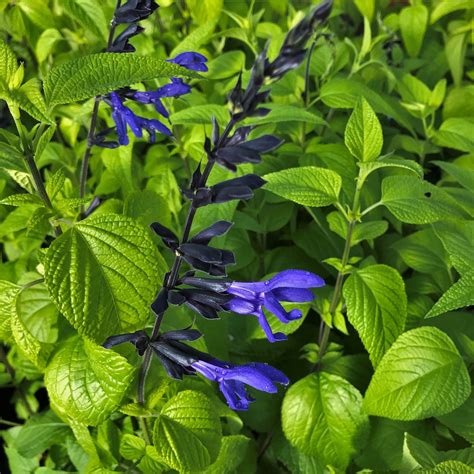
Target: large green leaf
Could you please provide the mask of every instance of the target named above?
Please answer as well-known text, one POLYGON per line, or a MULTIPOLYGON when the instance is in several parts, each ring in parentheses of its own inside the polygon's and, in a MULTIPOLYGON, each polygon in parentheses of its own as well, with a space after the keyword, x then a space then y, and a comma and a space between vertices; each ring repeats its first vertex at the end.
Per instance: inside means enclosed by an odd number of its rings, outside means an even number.
POLYGON ((425 224, 435 222, 442 219, 455 217, 461 215, 454 200, 441 189, 425 181, 419 179, 413 176, 391 176, 385 178, 382 183, 382 197, 381 201, 391 212, 396 218, 405 223, 418 224, 425 224))
POLYGON ((144 57, 135 55, 115 53, 98 53, 71 60, 53 68, 49 73, 44 82, 46 100, 49 106, 68 103, 90 98, 94 96, 107 93, 134 83, 154 79, 160 77, 173 77, 177 76, 190 77, 199 77, 197 74, 173 63, 150 57, 144 57))
POLYGON ((44 260, 46 284, 54 301, 62 313, 77 330, 80 334, 88 336, 101 343, 110 335, 141 327, 149 316, 149 304, 151 303, 166 269, 166 265, 145 229, 131 218, 112 214, 96 216, 80 222, 71 228, 52 243, 44 260))
POLYGON ((349 276, 344 285, 343 292, 347 308, 348 319, 358 332, 361 339, 370 356, 373 365, 377 366, 385 353, 403 331, 407 314, 407 301, 403 279, 395 269, 385 265, 374 265, 358 270, 349 276))
POLYGON ((474 305, 474 269, 465 274, 445 292, 430 310, 426 316, 427 318, 432 317, 457 309, 474 305))
POLYGON ((341 177, 333 171, 328 169, 311 166, 306 167, 292 168, 273 173, 268 174, 263 177, 267 180, 265 189, 284 198, 306 206, 319 207, 327 206, 336 202, 341 188, 341 177))
POLYGON ((243 435, 234 435, 230 436, 224 436, 222 439, 221 448, 218 456, 214 463, 201 472, 204 474, 234 474, 235 472, 239 472, 239 466, 244 459, 251 441, 250 439, 243 435))
POLYGON ((118 407, 133 378, 134 370, 124 357, 109 349, 105 349, 86 339, 75 337, 62 344, 52 359, 45 371, 45 383, 53 408, 65 419, 71 418, 75 421, 95 426, 107 419, 118 407))
POLYGON ((376 160, 379 156, 381 152, 383 144, 383 137, 381 125, 374 111, 365 99, 362 96, 358 101, 350 117, 345 130, 344 140, 346 146, 354 157, 363 162, 368 162, 376 160))
POLYGON ((433 139, 434 143, 441 146, 470 153, 474 153, 474 138, 472 132, 474 125, 474 119, 470 118, 459 118, 456 117, 450 118, 443 122, 438 131, 435 132, 433 139))
POLYGON ((195 471, 202 471, 216 460, 220 450, 222 437, 219 416, 215 409, 210 398, 200 392, 187 390, 177 394, 165 404, 155 424, 153 436, 155 447, 160 458, 171 468, 180 472, 195 471))
POLYGON ((284 122, 303 122, 315 125, 322 125, 326 124, 325 120, 311 112, 294 105, 282 104, 271 104, 269 113, 262 117, 256 117, 250 118, 244 123, 251 125, 259 125, 284 122))
POLYGON ((417 420, 447 414, 461 405, 467 398, 471 390, 469 375, 463 360, 453 342, 444 332, 432 327, 420 327, 402 334, 387 352, 378 366, 365 395, 364 406, 366 412, 371 415, 401 420, 417 420))
POLYGON ((362 396, 350 383, 338 376, 322 372, 309 375, 292 385, 285 396, 282 407, 282 425, 285 436, 299 451, 320 458, 324 464, 330 464, 343 470, 347 467, 352 457, 357 451, 368 427, 368 417, 362 411, 362 396))

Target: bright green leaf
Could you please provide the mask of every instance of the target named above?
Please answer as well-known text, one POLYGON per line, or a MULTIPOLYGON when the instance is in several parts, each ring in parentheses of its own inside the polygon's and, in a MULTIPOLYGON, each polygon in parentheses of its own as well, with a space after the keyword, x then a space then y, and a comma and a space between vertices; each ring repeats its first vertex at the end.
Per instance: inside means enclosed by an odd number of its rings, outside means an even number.
POLYGON ((385 353, 403 331, 407 314, 407 301, 403 279, 395 269, 385 265, 373 265, 358 270, 350 275, 344 285, 343 292, 347 308, 348 319, 358 332, 361 339, 370 356, 373 365, 377 366, 385 353))
POLYGON ((305 206, 320 207, 327 206, 336 202, 341 188, 341 177, 333 171, 328 169, 311 166, 306 167, 292 168, 265 175, 264 178, 267 182, 264 188, 279 196, 305 206))
POLYGON ((365 395, 364 408, 367 414, 400 420, 417 420, 447 414, 461 405, 467 398, 471 390, 469 375, 463 360, 451 339, 444 332, 432 327, 421 327, 406 332, 400 336, 386 353, 378 366, 365 395))
POLYGON ((106 18, 102 9, 94 0, 63 0, 63 6, 65 13, 77 21, 84 27, 94 33, 95 35, 103 40, 106 40, 108 36, 108 27, 106 18))
POLYGON ((399 20, 403 43, 409 55, 412 57, 417 57, 422 45, 428 22, 428 9, 422 4, 418 4, 403 8, 400 13, 399 20))

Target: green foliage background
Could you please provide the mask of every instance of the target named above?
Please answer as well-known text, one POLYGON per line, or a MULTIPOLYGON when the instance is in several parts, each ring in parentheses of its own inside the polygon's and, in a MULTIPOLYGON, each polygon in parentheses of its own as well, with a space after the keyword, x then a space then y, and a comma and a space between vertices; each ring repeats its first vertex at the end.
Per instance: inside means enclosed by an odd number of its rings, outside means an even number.
MULTIPOLYGON (((193 324, 206 335, 196 346, 231 362, 266 361, 288 374, 293 385, 276 395, 257 393, 249 412, 233 413, 223 402, 216 387, 197 377, 171 381, 157 362, 152 365, 145 407, 136 404, 136 382, 140 359, 130 347, 105 350, 100 345, 109 335, 153 324, 148 307, 173 259, 146 227, 156 219, 179 233, 188 207, 180 193, 203 154, 204 138, 210 134, 212 115, 223 125, 228 121, 227 97, 241 70, 245 82, 256 55, 269 40, 269 58, 276 56, 285 34, 317 1, 160 0, 160 10, 144 22, 145 33, 132 39, 138 53, 117 57, 88 55, 104 51, 114 0, 0 0, 0 357, 0 386, 4 415, 0 422, 6 458, 3 467, 15 473, 104 472, 306 473, 341 472, 472 472, 474 465, 474 399, 471 393, 474 347, 473 305, 474 301, 474 66, 472 54, 472 2, 460 0, 336 0, 329 22, 316 33, 309 61, 271 86, 270 115, 246 120, 257 126, 256 134, 273 133, 286 141, 258 165, 241 167, 265 177, 268 183, 250 202, 200 208, 194 230, 198 231, 219 218, 235 222, 233 229, 218 244, 234 251, 237 262, 229 276, 249 282, 288 268, 303 268, 322 275, 327 282, 301 319, 285 326, 271 318, 272 329, 289 333, 288 341, 269 345, 255 319, 224 313, 218 322, 198 319, 182 306, 168 311, 162 330, 181 329, 193 324), (148 90, 185 71, 163 60, 192 49, 209 57, 209 72, 202 78, 190 77, 194 92, 169 103, 174 140, 161 136, 153 146, 141 139, 114 150, 93 148, 86 201, 79 199, 79 173, 95 96, 129 84, 145 83, 148 90), (34 159, 45 182, 49 206, 37 195, 27 162, 34 159), (79 221, 79 210, 96 195, 104 201, 89 219, 79 221)), ((100 127, 113 126, 109 108, 103 103, 99 110, 100 127)), ((210 183, 232 177, 228 171, 214 169, 210 183)))

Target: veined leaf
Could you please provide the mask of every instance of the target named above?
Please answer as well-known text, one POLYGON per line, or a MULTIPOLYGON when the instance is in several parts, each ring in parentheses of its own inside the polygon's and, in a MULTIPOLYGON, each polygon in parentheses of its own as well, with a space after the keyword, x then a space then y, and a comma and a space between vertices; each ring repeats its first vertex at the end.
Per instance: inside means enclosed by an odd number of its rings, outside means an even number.
POLYGON ((343 293, 346 302, 348 319, 358 332, 361 339, 369 354, 374 367, 378 365, 384 354, 403 331, 407 314, 407 301, 403 279, 395 269, 385 265, 373 265, 358 270, 350 275, 344 285, 343 293))
POLYGON ((414 224, 425 224, 435 222, 444 218, 450 218, 461 215, 454 200, 447 195, 442 189, 427 182, 411 176, 391 176, 385 178, 382 183, 382 202, 391 212, 398 219, 403 222, 414 224))
POLYGON ((400 158, 391 157, 389 158, 383 158, 379 160, 375 161, 367 162, 359 162, 358 165, 363 173, 365 178, 374 171, 378 169, 390 167, 405 169, 410 171, 417 175, 419 178, 423 178, 423 169, 417 162, 413 160, 409 160, 400 158))
POLYGON ((474 444, 474 393, 471 393, 471 396, 460 407, 446 415, 438 417, 439 421, 464 438, 469 442, 474 444))
POLYGON ((0 39, 0 84, 1 88, 7 89, 9 84, 10 80, 14 74, 18 67, 17 60, 15 55, 11 49, 4 41, 0 39))
POLYGON ((474 305, 474 269, 465 274, 444 293, 431 309, 426 316, 428 318, 432 317, 457 309, 474 305))
POLYGON ((12 315, 15 311, 15 300, 20 290, 19 286, 11 282, 3 280, 0 280, 0 340, 7 342, 12 339, 11 322, 12 315))
POLYGON ((379 156, 381 152, 383 144, 383 137, 381 125, 374 111, 365 99, 362 96, 358 101, 350 117, 345 130, 344 139, 346 146, 354 157, 363 162, 370 162, 376 160, 379 156))
POLYGON ((132 219, 124 216, 107 214, 94 216, 75 225, 54 241, 49 248, 44 261, 45 269, 45 280, 52 297, 61 312, 77 330, 80 334, 85 335, 101 343, 110 335, 141 327, 149 315, 149 307, 165 271, 166 265, 145 229, 132 219))
POLYGON ((262 117, 256 117, 250 118, 245 121, 245 124, 252 125, 259 125, 286 122, 303 122, 315 125, 322 125, 326 124, 325 120, 313 113, 293 105, 281 104, 270 104, 270 112, 266 115, 262 117))
POLYGON ((47 367, 45 373, 45 384, 52 404, 62 417, 69 418, 82 423, 95 426, 107 419, 118 407, 130 384, 133 376, 134 370, 124 357, 111 350, 103 348, 85 339, 75 337, 63 343, 47 367))
POLYGON ((322 372, 309 375, 290 387, 284 399, 282 407, 282 425, 284 433, 290 443, 303 453, 317 457, 325 464, 330 464, 342 470, 346 469, 351 458, 359 447, 368 427, 368 417, 362 411, 362 398, 359 392, 348 382, 341 377, 322 372))
POLYGON ((453 342, 444 332, 432 327, 421 327, 406 332, 400 336, 386 353, 377 368, 365 395, 364 406, 366 412, 371 415, 400 420, 417 420, 447 414, 461 405, 470 394, 471 386, 468 372, 462 358, 453 342))
POLYGON ((165 404, 155 424, 153 436, 154 444, 160 459, 173 469, 181 472, 203 470, 216 460, 221 446, 221 427, 219 417, 210 399, 201 392, 187 390, 177 394, 165 404))
POLYGON ((44 82, 44 89, 47 103, 50 107, 59 104, 63 104, 91 98, 97 95, 105 94, 125 86, 139 82, 154 79, 160 77, 200 77, 197 73, 188 70, 176 64, 150 57, 144 57, 135 55, 115 53, 99 53, 71 60, 53 68, 49 73, 44 82))
POLYGON ((305 206, 321 207, 330 205, 337 201, 341 186, 341 178, 338 174, 331 170, 312 166, 306 167, 292 168, 265 175, 264 178, 267 182, 264 188, 279 196, 305 206))

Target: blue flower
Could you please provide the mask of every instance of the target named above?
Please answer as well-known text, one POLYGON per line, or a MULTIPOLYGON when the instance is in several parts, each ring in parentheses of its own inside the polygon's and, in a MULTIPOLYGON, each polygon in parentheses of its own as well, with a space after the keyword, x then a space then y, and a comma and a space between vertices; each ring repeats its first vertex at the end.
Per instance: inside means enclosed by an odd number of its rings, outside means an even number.
POLYGON ((133 93, 132 98, 135 100, 145 104, 153 104, 158 113, 167 118, 169 117, 169 113, 164 106, 161 100, 163 98, 174 97, 178 97, 191 92, 191 86, 183 82, 183 80, 179 78, 171 78, 172 82, 163 86, 158 88, 156 91, 149 91, 143 92, 137 91, 133 93))
POLYGON ((119 144, 122 145, 127 145, 129 141, 127 133, 127 125, 128 125, 136 137, 141 138, 143 135, 143 128, 150 134, 150 141, 153 143, 155 139, 155 132, 159 132, 167 135, 171 135, 171 131, 162 123, 155 119, 148 119, 138 116, 130 109, 123 105, 122 99, 120 97, 115 91, 110 94, 110 101, 112 108, 112 117, 116 125, 119 144))
POLYGON ((224 305, 226 309, 241 314, 248 314, 257 316, 260 324, 270 342, 280 341, 288 338, 282 333, 273 333, 263 311, 263 307, 275 315, 281 322, 286 323, 301 318, 302 312, 298 309, 294 309, 288 312, 281 306, 281 301, 288 302, 311 302, 314 298, 314 294, 308 289, 324 286, 325 282, 322 278, 310 272, 301 270, 287 270, 279 273, 269 280, 262 282, 233 282, 227 290, 228 294, 234 295, 233 299, 224 305))
POLYGON ((168 61, 177 64, 187 69, 196 71, 205 72, 209 70, 206 65, 207 59, 204 55, 196 52, 185 52, 178 55, 174 58, 166 60, 168 61))
POLYGON ((235 410, 248 410, 249 404, 255 399, 248 395, 245 384, 268 393, 276 393, 278 390, 275 384, 289 385, 289 379, 281 372, 273 367, 263 363, 250 363, 239 366, 237 366, 214 359, 208 361, 200 360, 191 364, 191 367, 208 379, 219 383, 219 387, 230 407, 235 410))

